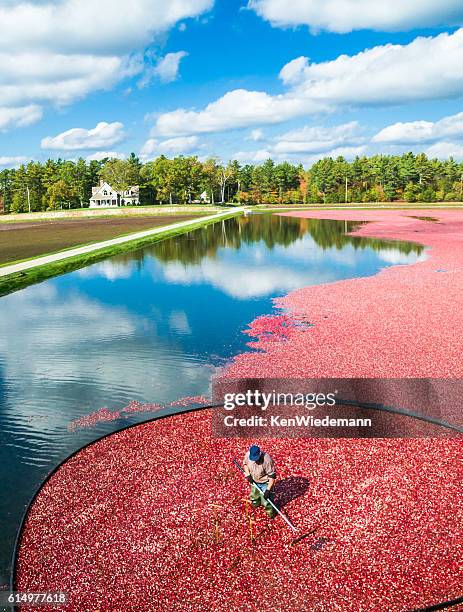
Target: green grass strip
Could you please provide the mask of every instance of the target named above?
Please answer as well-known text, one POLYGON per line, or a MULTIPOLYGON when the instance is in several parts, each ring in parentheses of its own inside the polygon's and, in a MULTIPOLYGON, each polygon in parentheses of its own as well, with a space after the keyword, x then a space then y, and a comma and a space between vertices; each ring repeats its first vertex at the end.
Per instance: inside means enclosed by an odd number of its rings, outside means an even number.
POLYGON ((228 219, 241 214, 243 211, 230 211, 230 213, 214 218, 193 220, 187 225, 172 228, 152 235, 104 248, 88 253, 74 256, 58 261, 46 264, 22 271, 13 273, 0 278, 0 296, 6 295, 30 285, 41 282, 52 277, 68 273, 121 253, 134 251, 144 247, 178 235, 184 234, 196 229, 228 219))

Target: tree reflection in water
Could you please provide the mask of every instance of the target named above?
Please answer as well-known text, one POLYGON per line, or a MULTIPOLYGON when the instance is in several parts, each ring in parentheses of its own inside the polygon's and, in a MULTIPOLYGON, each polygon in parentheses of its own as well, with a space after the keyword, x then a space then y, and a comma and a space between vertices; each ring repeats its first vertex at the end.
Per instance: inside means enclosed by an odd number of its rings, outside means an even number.
POLYGON ((203 258, 214 258, 220 249, 225 247, 239 250, 242 246, 262 242, 267 248, 272 249, 276 246, 289 246, 302 237, 308 234, 322 250, 335 249, 340 250, 350 244, 355 250, 368 248, 378 251, 392 247, 405 255, 412 253, 420 255, 424 247, 414 243, 350 236, 349 232, 355 231, 362 223, 348 221, 309 219, 276 216, 271 214, 255 214, 247 217, 237 217, 198 229, 172 239, 165 240, 138 251, 119 256, 118 261, 142 262, 146 256, 153 256, 161 262, 179 262, 185 264, 199 264, 203 258))

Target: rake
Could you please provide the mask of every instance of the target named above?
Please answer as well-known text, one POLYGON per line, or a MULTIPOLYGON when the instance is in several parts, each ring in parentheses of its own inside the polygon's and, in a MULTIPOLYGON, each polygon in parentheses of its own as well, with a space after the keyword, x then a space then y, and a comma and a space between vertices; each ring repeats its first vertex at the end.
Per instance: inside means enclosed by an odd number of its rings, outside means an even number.
MULTIPOLYGON (((301 534, 298 529, 280 509, 274 504, 270 498, 266 500, 278 514, 285 522, 289 527, 294 534, 300 534, 292 539, 291 545, 293 545, 312 534, 316 531, 316 527, 311 531, 307 533, 301 534)), ((233 462, 234 464, 244 475, 245 473, 243 468, 234 457, 233 462)), ((252 482, 250 486, 254 486, 260 493, 262 493, 261 489, 257 485, 256 483, 252 482)))

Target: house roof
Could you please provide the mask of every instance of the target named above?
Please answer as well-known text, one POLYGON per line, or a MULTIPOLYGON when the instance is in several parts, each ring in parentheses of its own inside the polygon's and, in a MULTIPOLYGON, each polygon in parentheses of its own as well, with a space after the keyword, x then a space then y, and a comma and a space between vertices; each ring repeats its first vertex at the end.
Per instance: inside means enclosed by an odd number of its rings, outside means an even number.
MULTIPOLYGON (((131 195, 139 195, 139 185, 130 186, 125 191, 119 191, 111 187, 108 182, 104 182, 96 187, 92 187, 92 199, 96 199, 100 197, 104 198, 116 195, 123 195, 127 193, 127 191, 131 191, 134 193, 131 195), (109 192, 106 196, 103 192, 106 191, 105 190, 109 192)), ((125 197, 130 197, 129 195, 125 197)))
POLYGON ((103 191, 106 190, 112 193, 118 194, 117 193, 107 182, 103 182, 103 183, 95 187, 92 187, 92 198, 101 195, 103 195, 103 191))

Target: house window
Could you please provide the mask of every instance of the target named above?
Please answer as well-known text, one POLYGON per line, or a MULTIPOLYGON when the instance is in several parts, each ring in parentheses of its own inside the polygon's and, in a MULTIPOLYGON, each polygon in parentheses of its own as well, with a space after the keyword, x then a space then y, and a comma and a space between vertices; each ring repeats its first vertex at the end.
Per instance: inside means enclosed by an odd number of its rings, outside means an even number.
POLYGON ((103 193, 105 196, 108 195, 106 190, 104 190, 103 193))

